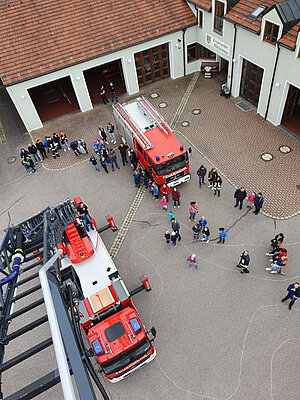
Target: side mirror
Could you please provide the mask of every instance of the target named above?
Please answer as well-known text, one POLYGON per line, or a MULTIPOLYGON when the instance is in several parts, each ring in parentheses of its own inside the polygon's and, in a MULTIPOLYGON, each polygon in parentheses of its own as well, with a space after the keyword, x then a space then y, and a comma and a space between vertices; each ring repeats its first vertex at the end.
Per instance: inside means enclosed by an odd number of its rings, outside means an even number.
POLYGON ((152 341, 156 338, 156 334, 157 334, 155 327, 152 327, 150 330, 151 335, 152 333, 153 338, 150 340, 152 341))
POLYGON ((190 146, 188 150, 189 154, 193 153, 192 152, 192 148, 190 146))

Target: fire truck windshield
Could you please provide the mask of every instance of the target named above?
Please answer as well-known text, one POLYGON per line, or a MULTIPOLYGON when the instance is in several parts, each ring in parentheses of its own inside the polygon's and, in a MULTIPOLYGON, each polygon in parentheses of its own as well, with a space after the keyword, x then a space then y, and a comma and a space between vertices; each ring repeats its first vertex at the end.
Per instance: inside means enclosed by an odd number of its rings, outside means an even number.
POLYGON ((102 368, 104 373, 107 375, 109 375, 116 372, 120 370, 141 357, 148 352, 151 348, 151 344, 149 340, 145 339, 132 349, 126 352, 121 353, 121 355, 114 359, 106 363, 102 364, 102 368))
POLYGON ((186 151, 186 153, 169 160, 157 165, 155 165, 155 171, 157 175, 162 175, 167 174, 180 168, 185 166, 188 160, 188 156, 186 151))

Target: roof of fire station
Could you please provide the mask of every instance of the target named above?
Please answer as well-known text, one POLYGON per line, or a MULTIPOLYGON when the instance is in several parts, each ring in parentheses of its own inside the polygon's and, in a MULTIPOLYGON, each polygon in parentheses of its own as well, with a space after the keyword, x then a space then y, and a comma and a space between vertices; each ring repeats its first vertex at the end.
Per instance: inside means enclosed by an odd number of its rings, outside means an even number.
POLYGON ((289 48, 294 50, 295 49, 298 33, 300 30, 300 22, 299 22, 289 30, 278 42, 289 48))
POLYGON ((196 24, 197 20, 184 0, 93 0, 0 0, 0 33, 1 41, 0 64, 0 75, 4 84, 8 85, 37 76, 123 48, 196 24))

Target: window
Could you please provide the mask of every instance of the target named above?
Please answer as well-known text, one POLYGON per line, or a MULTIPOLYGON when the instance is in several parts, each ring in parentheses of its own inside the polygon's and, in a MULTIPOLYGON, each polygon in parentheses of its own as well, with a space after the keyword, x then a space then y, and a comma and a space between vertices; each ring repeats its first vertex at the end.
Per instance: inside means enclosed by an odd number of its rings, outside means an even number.
POLYGON ((264 36, 263 40, 273 45, 275 45, 278 37, 279 27, 279 26, 274 24, 267 21, 265 27, 264 36))
POLYGON ((250 18, 251 18, 255 19, 259 17, 267 7, 262 5, 260 5, 250 14, 250 18))
POLYGON ((203 11, 202 11, 198 9, 198 27, 202 29, 203 25, 203 11))
POLYGON ((198 43, 195 43, 188 46, 187 47, 187 57, 188 63, 192 62, 199 59, 211 59, 215 60, 217 55, 208 49, 202 46, 198 43))
POLYGON ((215 3, 215 7, 214 26, 214 31, 215 31, 222 34, 223 32, 223 18, 225 9, 225 5, 223 2, 216 0, 215 3))

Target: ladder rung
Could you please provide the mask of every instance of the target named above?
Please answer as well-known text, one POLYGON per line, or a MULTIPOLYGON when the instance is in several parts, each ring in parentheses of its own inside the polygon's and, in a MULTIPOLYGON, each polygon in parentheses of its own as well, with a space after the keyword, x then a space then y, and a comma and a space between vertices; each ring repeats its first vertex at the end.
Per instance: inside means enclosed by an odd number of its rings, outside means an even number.
POLYGON ((48 321, 48 316, 46 315, 26 325, 12 333, 6 336, 3 340, 7 342, 7 343, 16 338, 39 326, 44 323, 48 321))
POLYGON ((16 301, 24 297, 25 297, 30 294, 33 293, 41 288, 41 284, 39 284, 35 286, 15 296, 12 300, 12 301, 16 301))
POLYGON ((11 314, 7 319, 7 320, 11 320, 14 318, 18 317, 18 316, 23 314, 35 308, 44 303, 44 299, 42 296, 42 298, 30 304, 11 314))
POLYGON ((35 273, 23 279, 18 282, 17 282, 15 286, 18 287, 25 283, 26 283, 38 277, 39 276, 39 272, 35 273))

